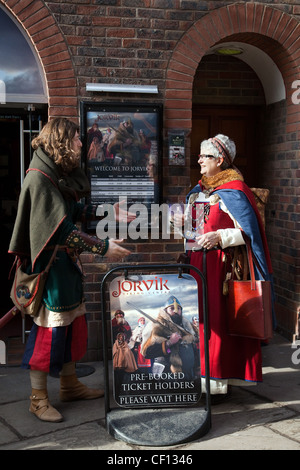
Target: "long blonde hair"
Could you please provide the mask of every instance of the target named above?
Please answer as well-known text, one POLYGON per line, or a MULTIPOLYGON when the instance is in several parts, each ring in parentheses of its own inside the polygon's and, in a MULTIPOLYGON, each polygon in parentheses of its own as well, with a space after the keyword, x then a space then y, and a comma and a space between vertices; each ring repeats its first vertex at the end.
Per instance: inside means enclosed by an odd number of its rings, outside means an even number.
POLYGON ((72 150, 72 141, 75 136, 76 132, 79 132, 79 126, 75 123, 66 118, 53 118, 43 128, 39 135, 32 140, 32 146, 35 150, 40 146, 56 164, 61 166, 64 171, 69 172, 74 168, 78 167, 79 163, 78 155, 72 150))

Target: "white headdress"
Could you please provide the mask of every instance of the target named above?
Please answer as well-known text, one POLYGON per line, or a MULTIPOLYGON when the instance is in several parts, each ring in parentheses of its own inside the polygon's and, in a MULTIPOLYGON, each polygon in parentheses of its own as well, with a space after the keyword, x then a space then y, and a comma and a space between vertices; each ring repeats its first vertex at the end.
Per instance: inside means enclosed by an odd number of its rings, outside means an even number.
POLYGON ((201 143, 200 152, 201 155, 210 155, 216 158, 222 157, 229 165, 231 165, 236 155, 236 147, 234 142, 226 136, 222 134, 219 134, 214 137, 207 140, 205 140, 201 143))

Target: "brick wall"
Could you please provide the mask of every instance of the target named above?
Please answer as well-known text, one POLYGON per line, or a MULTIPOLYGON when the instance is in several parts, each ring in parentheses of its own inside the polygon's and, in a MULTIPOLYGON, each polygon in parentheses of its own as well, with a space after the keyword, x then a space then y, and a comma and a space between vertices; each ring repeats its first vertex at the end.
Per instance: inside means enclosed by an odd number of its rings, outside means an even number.
POLYGON ((220 56, 212 54, 207 56, 203 57, 196 71, 193 89, 193 104, 204 104, 237 105, 265 105, 265 99, 262 85, 254 71, 244 62, 234 57, 226 56, 220 56))
POLYGON ((266 210, 266 217, 267 221, 266 230, 271 255, 274 274, 274 281, 276 296, 276 312, 279 330, 291 340, 291 332, 295 329, 297 309, 299 302, 299 257, 299 213, 299 184, 296 176, 299 171, 299 143, 295 134, 286 133, 287 105, 284 101, 268 107, 262 111, 261 122, 260 152, 262 165, 259 172, 261 185, 270 188, 270 195, 266 210))

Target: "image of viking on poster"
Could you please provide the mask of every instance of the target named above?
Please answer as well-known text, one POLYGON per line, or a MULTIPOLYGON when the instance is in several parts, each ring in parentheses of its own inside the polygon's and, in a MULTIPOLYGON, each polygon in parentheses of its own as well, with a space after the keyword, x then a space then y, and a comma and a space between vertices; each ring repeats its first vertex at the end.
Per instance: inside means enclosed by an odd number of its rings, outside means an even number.
POLYGON ((199 351, 198 309, 198 288, 195 279, 190 275, 184 274, 180 277, 176 274, 159 274, 155 275, 134 275, 125 278, 121 276, 114 279, 110 285, 110 294, 112 337, 114 390, 114 396, 117 403, 121 406, 127 407, 150 406, 190 406, 196 404, 201 396, 201 379, 199 351))

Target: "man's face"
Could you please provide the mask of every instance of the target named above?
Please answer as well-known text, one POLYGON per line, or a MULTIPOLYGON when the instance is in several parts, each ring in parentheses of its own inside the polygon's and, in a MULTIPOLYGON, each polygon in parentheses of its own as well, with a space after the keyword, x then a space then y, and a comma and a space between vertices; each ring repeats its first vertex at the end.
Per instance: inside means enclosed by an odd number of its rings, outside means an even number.
POLYGON ((168 306, 166 310, 169 315, 172 316, 177 314, 177 315, 181 316, 182 314, 182 307, 178 305, 177 306, 177 310, 174 305, 169 305, 171 306, 168 306))
POLYGON ((122 314, 117 314, 115 318, 116 318, 118 324, 123 324, 124 322, 124 318, 122 314))
POLYGON ((79 136, 79 133, 76 131, 75 135, 72 140, 72 149, 75 154, 78 158, 79 160, 81 153, 82 143, 79 136))
POLYGON ((166 308, 166 312, 169 314, 172 319, 173 322, 177 324, 179 324, 181 323, 182 315, 182 308, 177 303, 176 307, 173 305, 171 305, 166 308))

